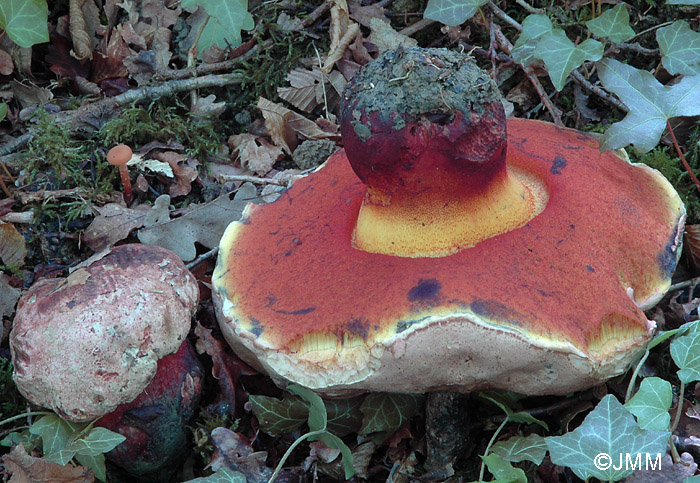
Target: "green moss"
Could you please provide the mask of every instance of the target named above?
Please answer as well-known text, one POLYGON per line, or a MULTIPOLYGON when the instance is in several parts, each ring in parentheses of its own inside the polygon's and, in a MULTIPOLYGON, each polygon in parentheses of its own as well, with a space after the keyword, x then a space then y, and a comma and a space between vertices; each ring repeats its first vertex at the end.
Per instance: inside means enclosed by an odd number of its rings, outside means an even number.
POLYGON ((83 164, 85 160, 91 156, 94 145, 90 142, 72 139, 69 126, 65 124, 57 123, 47 114, 42 112, 38 117, 37 128, 34 136, 23 155, 28 171, 28 178, 35 188, 40 189, 98 188, 97 178, 93 180, 85 174, 83 164))
POLYGON ((158 141, 163 143, 176 142, 183 144, 188 154, 201 159, 208 154, 217 152, 226 139, 226 133, 230 131, 221 120, 205 121, 193 119, 187 115, 187 109, 182 105, 166 105, 164 101, 158 101, 150 104, 147 108, 134 105, 124 108, 119 115, 105 124, 97 134, 105 148, 117 144, 124 143, 136 148, 149 142, 158 141))
POLYGON ((12 379, 12 375, 13 367, 10 361, 0 357, 0 420, 6 419, 21 413, 25 410, 25 401, 18 391, 12 379))
MULTIPOLYGON (((285 32, 280 29, 276 21, 282 10, 277 2, 264 2, 254 14, 261 20, 259 39, 272 39, 272 45, 268 48, 261 49, 246 62, 242 63, 236 71, 243 74, 245 81, 236 89, 230 89, 228 101, 235 113, 256 104, 259 97, 264 97, 274 102, 278 100, 277 88, 288 85, 286 79, 289 72, 296 68, 302 67, 300 59, 317 59, 317 53, 324 59, 329 47, 329 42, 325 36, 314 40, 300 32, 285 32)), ((296 9, 288 9, 288 14, 303 19, 304 15, 296 9)), ((298 8, 306 7, 312 9, 315 5, 303 4, 299 3, 298 8)))
MULTIPOLYGON (((632 161, 643 163, 660 171, 671 183, 679 194, 687 209, 687 223, 692 224, 700 222, 700 194, 678 157, 670 155, 675 151, 668 147, 659 147, 645 154, 638 153, 633 148, 629 148, 628 152, 632 161)), ((700 155, 697 140, 692 145, 697 147, 685 156, 696 175, 700 172, 700 155)))

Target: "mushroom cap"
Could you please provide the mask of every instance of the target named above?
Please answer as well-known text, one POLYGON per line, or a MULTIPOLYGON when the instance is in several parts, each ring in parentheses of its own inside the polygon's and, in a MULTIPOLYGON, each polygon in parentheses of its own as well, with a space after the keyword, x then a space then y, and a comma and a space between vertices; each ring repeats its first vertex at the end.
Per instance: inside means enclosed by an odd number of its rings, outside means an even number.
POLYGON ((108 163, 118 166, 125 165, 132 158, 133 152, 129 146, 125 144, 120 144, 110 149, 107 155, 107 159, 108 163))
POLYGON ((357 250, 351 240, 366 188, 354 174, 343 150, 336 153, 316 173, 298 181, 275 202, 265 205, 248 205, 241 220, 230 225, 223 236, 213 278, 215 307, 223 335, 241 358, 270 375, 277 384, 297 383, 332 397, 367 391, 423 392, 444 389, 466 392, 486 388, 505 389, 525 394, 562 394, 589 387, 625 371, 637 354, 643 350, 655 327, 641 311, 655 304, 668 289, 680 252, 685 209, 677 193, 660 173, 644 165, 635 165, 611 152, 601 153, 593 136, 538 121, 508 119, 507 166, 539 179, 550 196, 544 210, 523 226, 491 237, 449 256, 409 258, 357 250))
POLYGON ((117 406, 135 400, 154 377, 159 359, 178 350, 190 329, 191 317, 196 308, 199 294, 196 280, 174 253, 161 247, 136 244, 129 244, 113 248, 88 266, 77 269, 64 279, 43 279, 32 286, 19 301, 10 338, 10 346, 14 370, 14 380, 20 392, 32 403, 52 409, 64 419, 72 421, 89 421, 113 411, 117 406))

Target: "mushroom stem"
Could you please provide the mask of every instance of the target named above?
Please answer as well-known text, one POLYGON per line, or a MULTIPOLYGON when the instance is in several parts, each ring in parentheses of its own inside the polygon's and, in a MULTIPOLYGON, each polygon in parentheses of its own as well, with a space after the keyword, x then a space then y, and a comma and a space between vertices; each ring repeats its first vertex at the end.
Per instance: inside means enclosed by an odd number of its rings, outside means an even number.
POLYGON ((129 174, 128 169, 126 165, 119 165, 119 172, 120 176, 123 186, 123 191, 124 199, 126 204, 130 204, 133 198, 132 193, 132 188, 129 174))
POLYGON ((489 77, 463 54, 437 49, 409 49, 387 53, 380 61, 365 68, 348 85, 340 121, 347 156, 355 173, 368 187, 360 209, 354 234, 354 247, 365 251, 407 257, 437 257, 451 254, 499 234, 521 227, 543 210, 547 200, 547 193, 543 183, 531 174, 508 169, 505 162, 506 146, 506 130, 505 115, 497 88, 489 77))

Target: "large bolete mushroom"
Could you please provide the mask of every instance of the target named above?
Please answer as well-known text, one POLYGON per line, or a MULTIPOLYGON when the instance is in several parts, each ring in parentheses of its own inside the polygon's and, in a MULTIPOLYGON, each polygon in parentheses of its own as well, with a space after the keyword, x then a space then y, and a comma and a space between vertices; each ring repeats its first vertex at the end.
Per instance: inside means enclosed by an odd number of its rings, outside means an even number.
POLYGON ((538 121, 505 118, 496 85, 469 57, 445 50, 414 48, 386 53, 363 68, 347 86, 340 121, 345 149, 333 154, 323 167, 295 184, 272 204, 247 206, 241 221, 233 222, 224 233, 213 281, 219 321, 227 341, 241 357, 269 374, 278 384, 297 383, 327 395, 338 396, 363 391, 425 392, 440 389, 467 391, 490 388, 506 389, 526 394, 559 394, 590 387, 624 371, 650 338, 655 326, 642 313, 666 293, 679 256, 685 209, 675 190, 656 170, 631 163, 612 152, 601 153, 593 136, 538 121))
POLYGON ((83 422, 98 418, 137 398, 156 374, 158 360, 181 349, 191 325, 191 317, 198 303, 198 284, 176 254, 160 247, 132 244, 116 247, 89 265, 75 270, 66 279, 43 279, 32 286, 19 301, 10 337, 10 346, 14 368, 13 378, 21 394, 35 404, 52 409, 64 420, 83 422))

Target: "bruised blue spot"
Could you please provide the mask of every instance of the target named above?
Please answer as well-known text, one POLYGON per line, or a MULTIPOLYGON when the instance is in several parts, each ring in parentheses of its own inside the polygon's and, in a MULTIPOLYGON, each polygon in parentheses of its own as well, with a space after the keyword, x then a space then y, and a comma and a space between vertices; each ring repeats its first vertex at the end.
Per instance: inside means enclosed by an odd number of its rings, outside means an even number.
POLYGON ((562 168, 563 170, 566 166, 567 164, 566 159, 560 156, 556 156, 550 170, 551 173, 556 175, 561 174, 562 168))
POLYGON ((586 268, 588 271, 594 273, 595 271, 595 270, 591 265, 587 265, 586 268))
POLYGON ((277 310, 273 309, 274 312, 279 313, 285 315, 304 315, 314 311, 315 307, 311 306, 313 307, 309 307, 297 310, 292 311, 282 310, 277 310))
POLYGON ((434 301, 438 296, 441 289, 441 285, 437 279, 420 279, 416 285, 410 289, 407 295, 409 301, 414 302, 427 302, 434 301))
POLYGON ((658 256, 658 262, 662 275, 667 278, 671 278, 676 268, 678 259, 677 254, 681 248, 681 243, 677 240, 678 226, 675 226, 671 238, 665 246, 663 250, 661 250, 658 256))
POLYGON ((257 320, 253 318, 250 318, 251 327, 249 331, 254 335, 259 338, 263 333, 264 329, 261 323, 257 320))
POLYGON ((490 300, 477 299, 470 304, 470 309, 476 314, 491 320, 496 320, 504 322, 508 322, 514 325, 521 326, 524 318, 519 313, 502 303, 490 300))
POLYGON ((367 337, 369 333, 369 323, 360 318, 351 320, 346 326, 347 328, 347 332, 355 336, 361 337, 363 340, 367 340, 367 337))

